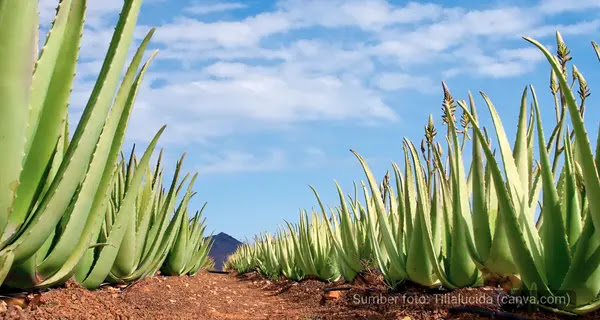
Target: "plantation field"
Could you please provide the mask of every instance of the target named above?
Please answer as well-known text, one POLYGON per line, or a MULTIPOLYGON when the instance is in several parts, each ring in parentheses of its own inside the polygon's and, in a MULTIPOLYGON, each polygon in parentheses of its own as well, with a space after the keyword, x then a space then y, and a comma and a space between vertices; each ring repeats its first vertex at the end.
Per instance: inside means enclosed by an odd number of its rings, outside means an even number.
MULTIPOLYGON (((185 153, 172 165, 173 156, 158 145, 166 126, 158 126, 141 153, 123 151, 128 125, 143 78, 159 50, 145 54, 155 32, 135 33, 142 0, 125 0, 97 78, 79 118, 70 126, 72 93, 88 2, 84 0, 61 0, 43 46, 39 40, 39 8, 36 0, 0 0, 0 149, 3 153, 0 162, 0 318, 19 319, 462 319, 493 318, 520 319, 557 319, 567 316, 600 319, 600 135, 597 114, 589 110, 591 92, 583 72, 573 64, 569 49, 560 32, 555 32, 555 50, 530 37, 522 40, 546 62, 549 80, 539 92, 549 99, 540 101, 533 85, 523 85, 514 134, 488 95, 467 92, 456 95, 442 81, 440 122, 430 114, 419 142, 397 137, 401 156, 383 176, 377 176, 371 159, 351 149, 362 171, 350 192, 334 182, 336 199, 326 204, 313 186, 314 202, 301 209, 298 222, 283 219, 275 233, 261 233, 241 244, 226 258, 223 271, 215 271, 215 260, 208 255, 216 241, 206 232, 205 204, 194 209, 201 167, 186 174, 185 153), (550 115, 555 121, 542 120, 542 114, 550 115), (136 36, 141 41, 133 53, 136 36)), ((256 217, 252 210, 230 213, 233 222, 238 214, 256 217)), ((592 41, 590 49, 600 61, 600 46, 592 41)), ((239 198, 234 187, 226 201, 239 198)))
MULTIPOLYGON (((498 302, 511 302, 503 291, 489 287, 451 291, 426 291, 416 286, 408 286, 400 292, 389 292, 384 284, 375 277, 365 276, 365 281, 351 286, 339 283, 328 283, 311 279, 297 283, 284 280, 271 281, 254 272, 243 275, 221 274, 203 272, 193 277, 159 277, 148 278, 128 287, 105 286, 95 291, 88 291, 71 282, 66 288, 55 289, 42 293, 39 301, 32 302, 24 309, 10 305, 7 312, 0 314, 0 319, 85 319, 89 318, 108 319, 330 319, 488 319, 494 311, 496 319, 561 319, 557 315, 547 312, 528 312, 524 310, 513 312, 511 304, 502 306, 498 302), (477 314, 476 308, 461 309, 466 301, 479 301, 479 307, 487 309, 487 313, 477 314), (338 294, 326 293, 327 288, 351 288, 338 294)), ((600 314, 591 313, 581 319, 597 319, 600 314)))

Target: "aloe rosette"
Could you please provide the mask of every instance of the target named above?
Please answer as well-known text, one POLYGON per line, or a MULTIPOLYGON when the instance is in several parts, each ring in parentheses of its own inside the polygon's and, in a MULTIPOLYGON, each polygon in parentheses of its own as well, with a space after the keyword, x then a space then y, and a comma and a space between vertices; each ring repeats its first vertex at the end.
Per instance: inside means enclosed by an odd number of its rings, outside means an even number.
MULTIPOLYGON (((63 282, 73 274, 74 268, 88 246, 93 244, 93 235, 98 228, 103 209, 130 113, 147 63, 135 77, 144 52, 153 30, 143 41, 115 95, 131 42, 141 2, 129 0, 125 2, 103 65, 89 100, 70 140, 67 134, 67 108, 75 72, 86 5, 85 0, 64 0, 60 2, 57 13, 43 48, 37 54, 37 2, 8 0, 0 5, 0 39, 8 49, 2 51, 0 96, 7 108, 2 109, 0 143, 6 152, 5 163, 0 170, 0 180, 5 189, 0 192, 0 281, 10 272, 8 285, 20 288, 51 286, 63 282)), ((153 141, 159 138, 162 128, 153 141)))

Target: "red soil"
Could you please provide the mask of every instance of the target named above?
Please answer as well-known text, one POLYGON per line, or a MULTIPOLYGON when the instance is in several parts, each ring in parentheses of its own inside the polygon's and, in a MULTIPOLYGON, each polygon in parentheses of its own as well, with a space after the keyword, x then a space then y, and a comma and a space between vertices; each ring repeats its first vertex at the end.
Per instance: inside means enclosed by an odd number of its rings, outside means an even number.
MULTIPOLYGON (((499 289, 487 287, 446 292, 431 290, 409 285, 394 293, 390 292, 376 279, 363 279, 350 286, 339 283, 327 283, 311 279, 296 283, 284 280, 272 282, 255 273, 238 276, 203 272, 194 277, 165 277, 159 276, 143 280, 128 287, 121 288, 109 286, 93 291, 83 289, 74 284, 44 292, 39 296, 34 294, 29 304, 22 309, 10 302, 8 309, 0 313, 0 319, 298 319, 489 319, 489 316, 475 315, 472 309, 462 313, 452 308, 466 305, 482 307, 490 312, 514 312, 501 304, 505 293, 499 289), (326 288, 340 287, 348 290, 324 292, 326 288)), ((545 312, 528 313, 521 311, 508 315, 531 319, 561 319, 556 315, 545 312)), ((596 313, 585 318, 598 320, 600 314, 596 313)), ((494 318, 501 319, 504 314, 496 313, 494 318)))

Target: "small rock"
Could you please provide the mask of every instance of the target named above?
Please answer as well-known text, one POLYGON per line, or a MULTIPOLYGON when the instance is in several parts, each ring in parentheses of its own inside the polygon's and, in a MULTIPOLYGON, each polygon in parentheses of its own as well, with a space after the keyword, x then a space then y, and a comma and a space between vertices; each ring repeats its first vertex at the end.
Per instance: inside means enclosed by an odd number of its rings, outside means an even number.
POLYGON ((323 298, 327 300, 336 300, 340 298, 342 294, 342 292, 338 290, 334 290, 336 291, 330 291, 326 292, 323 294, 323 298))
POLYGON ((172 299, 170 299, 168 300, 172 303, 176 303, 176 300, 172 299))
POLYGON ((9 297, 2 300, 9 306, 16 306, 22 309, 23 308, 25 308, 27 304, 25 297, 9 297))
POLYGON ((0 313, 6 312, 7 310, 7 305, 5 301, 0 301, 0 313))

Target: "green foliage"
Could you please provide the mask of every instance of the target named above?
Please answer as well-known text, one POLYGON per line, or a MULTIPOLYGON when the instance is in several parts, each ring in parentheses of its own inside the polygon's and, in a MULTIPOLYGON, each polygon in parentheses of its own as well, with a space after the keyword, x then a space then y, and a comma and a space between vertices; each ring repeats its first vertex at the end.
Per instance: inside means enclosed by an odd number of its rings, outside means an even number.
MULTIPOLYGON (((181 225, 185 224, 191 189, 181 202, 176 219, 163 222, 164 230, 145 230, 161 215, 167 217, 177 195, 161 198, 162 185, 155 180, 162 175, 157 166, 153 177, 148 169, 150 158, 164 127, 155 134, 139 163, 133 156, 127 166, 118 159, 124 139, 128 121, 144 75, 157 52, 153 52, 142 66, 142 60, 154 29, 143 39, 124 75, 124 70, 142 0, 125 0, 123 7, 96 83, 73 135, 69 137, 68 106, 77 64, 86 8, 86 0, 61 0, 43 48, 38 53, 38 1, 7 0, 0 3, 0 40, 5 46, 0 55, 0 100, 4 106, 0 112, 0 147, 5 153, 0 170, 0 284, 20 289, 44 288, 61 284, 74 275, 87 287, 94 288, 104 281, 131 281, 153 274, 159 269, 165 259, 181 225), (146 245, 148 252, 142 252, 139 244, 150 239, 149 235, 169 239, 146 245)), ((189 249, 185 253, 185 273, 195 273, 206 264, 206 257, 198 253, 207 251, 209 243, 200 236, 204 229, 197 216, 190 227, 189 249)))
MULTIPOLYGON (((447 127, 446 145, 447 153, 444 159, 442 145, 435 141, 437 131, 430 116, 421 145, 421 155, 409 139, 404 140, 404 173, 393 163, 396 188, 390 186, 388 174, 379 184, 363 158, 353 150, 364 170, 367 184, 362 183, 363 199, 350 198, 350 210, 341 189, 336 183, 341 206, 331 209, 328 215, 316 191, 322 219, 313 218, 310 224, 304 210, 299 225, 289 224, 289 232, 295 243, 293 254, 297 267, 307 275, 315 275, 324 280, 336 280, 331 275, 339 274, 347 281, 351 281, 364 269, 365 261, 373 261, 391 287, 403 281, 411 281, 426 286, 443 286, 449 289, 481 285, 485 281, 505 281, 504 285, 538 296, 559 296, 569 298, 549 307, 577 314, 586 313, 600 308, 600 242, 597 230, 600 224, 600 182, 598 167, 600 156, 600 131, 595 156, 584 123, 585 103, 590 91, 583 75, 576 67, 572 68, 573 84, 568 84, 567 65, 571 58, 562 37, 557 33, 557 57, 535 40, 524 38, 540 49, 551 65, 550 90, 553 96, 556 122, 547 141, 542 125, 537 97, 533 85, 523 91, 514 146, 510 145, 500 117, 490 99, 482 92, 496 134, 493 140, 480 124, 473 97, 469 94, 469 103, 455 100, 445 83, 442 121, 447 127), (469 172, 463 158, 468 140, 472 140, 469 172), (455 114, 458 109, 463 111, 458 129, 455 114), (327 252, 334 257, 333 263, 325 263, 324 257, 327 252), (577 100, 573 89, 576 81, 579 87, 577 100), (528 90, 533 98, 528 111, 528 90), (566 126, 567 118, 571 121, 573 131, 566 126), (360 250, 366 242, 369 250, 360 250), (327 232, 320 231, 325 224, 327 232)), ((264 253, 272 252, 281 243, 263 234, 260 241, 253 246, 246 244, 230 257, 228 267, 243 272, 262 266, 261 271, 279 274, 282 265, 272 264, 276 257, 264 253)), ((593 42, 594 48, 600 59, 600 48, 593 42)))

